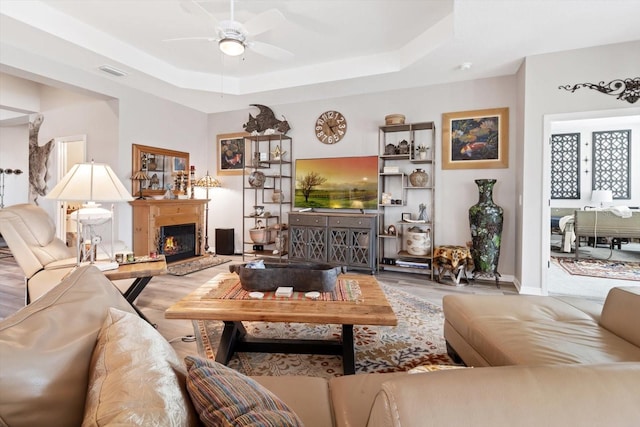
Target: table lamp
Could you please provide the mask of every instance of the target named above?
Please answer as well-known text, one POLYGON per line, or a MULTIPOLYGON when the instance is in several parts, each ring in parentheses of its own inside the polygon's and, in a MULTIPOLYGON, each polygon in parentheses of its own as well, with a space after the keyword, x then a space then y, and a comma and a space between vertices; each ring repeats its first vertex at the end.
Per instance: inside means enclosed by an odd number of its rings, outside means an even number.
POLYGON ((219 180, 209 175, 207 170, 207 174, 196 182, 195 187, 201 187, 206 188, 206 196, 207 202, 205 206, 205 253, 208 252, 209 247, 208 242, 208 222, 209 200, 209 189, 212 188, 221 187, 221 184, 219 180))
POLYGON ((605 203, 611 203, 613 199, 611 190, 593 190, 591 197, 591 202, 597 205, 602 209, 605 203))
POLYGON ((114 237, 112 220, 113 214, 113 204, 110 210, 102 208, 97 202, 118 202, 134 200, 112 169, 106 164, 92 163, 79 163, 73 166, 70 170, 62 179, 44 198, 61 201, 79 201, 83 202, 82 208, 72 213, 71 218, 77 221, 78 242, 77 251, 79 264, 87 259, 94 264, 98 246, 102 241, 102 236, 97 233, 96 226, 109 223, 111 227, 111 251, 108 255, 111 262, 115 259, 113 247, 114 237))
POLYGON ((132 180, 140 182, 139 183, 139 197, 135 200, 144 200, 144 197, 142 193, 143 188, 142 187, 142 183, 150 179, 148 175, 143 171, 137 171, 131 178, 132 180))

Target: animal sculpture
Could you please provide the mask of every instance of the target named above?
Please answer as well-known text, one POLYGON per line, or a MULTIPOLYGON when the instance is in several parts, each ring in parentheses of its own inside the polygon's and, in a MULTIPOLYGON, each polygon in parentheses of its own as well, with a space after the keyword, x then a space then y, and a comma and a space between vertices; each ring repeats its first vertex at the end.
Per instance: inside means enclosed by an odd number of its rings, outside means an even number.
POLYGON ((251 104, 251 106, 257 107, 260 111, 258 115, 254 116, 250 114, 248 122, 243 125, 244 131, 254 134, 258 134, 262 133, 266 134, 270 134, 276 131, 285 134, 290 130, 290 126, 283 115, 283 120, 278 120, 270 108, 259 104, 251 104))
POLYGON ((38 196, 44 196, 47 192, 47 183, 49 176, 47 163, 51 152, 54 146, 54 140, 52 139, 42 146, 38 145, 38 136, 39 130, 44 119, 43 115, 39 114, 35 118, 33 122, 29 121, 29 174, 30 196, 36 205, 38 204, 38 196))

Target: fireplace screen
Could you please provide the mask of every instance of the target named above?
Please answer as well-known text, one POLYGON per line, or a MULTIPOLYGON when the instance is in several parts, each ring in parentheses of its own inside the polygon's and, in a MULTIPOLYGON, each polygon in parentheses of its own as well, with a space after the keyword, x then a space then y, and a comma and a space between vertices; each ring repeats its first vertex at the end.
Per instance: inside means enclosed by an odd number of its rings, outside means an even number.
POLYGON ((158 253, 164 254, 168 262, 193 257, 196 255, 196 228, 195 224, 183 224, 181 225, 161 226, 158 253))

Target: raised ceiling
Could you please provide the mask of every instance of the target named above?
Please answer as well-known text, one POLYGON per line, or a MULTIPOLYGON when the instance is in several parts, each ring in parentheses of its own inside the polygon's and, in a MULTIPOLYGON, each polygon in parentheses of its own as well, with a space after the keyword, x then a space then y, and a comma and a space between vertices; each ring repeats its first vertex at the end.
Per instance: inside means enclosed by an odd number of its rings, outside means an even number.
MULTIPOLYGON (((294 53, 292 60, 269 59, 249 50, 241 57, 224 57, 213 41, 162 41, 166 39, 192 36, 215 37, 215 27, 207 16, 193 8, 190 0, 110 0, 46 1, 0 0, 0 71, 46 83, 57 82, 116 97, 123 86, 135 88, 207 113, 243 109, 250 103, 281 104, 513 74, 526 56, 640 39, 640 1, 502 0, 235 0, 235 19, 243 23, 269 9, 278 9, 287 19, 282 25, 256 36, 255 40, 275 45, 294 53), (100 65, 110 65, 126 72, 126 77, 114 77, 99 70, 100 65), (473 66, 461 71, 460 66, 468 62, 473 66)), ((229 0, 194 0, 217 20, 229 19, 229 0)))

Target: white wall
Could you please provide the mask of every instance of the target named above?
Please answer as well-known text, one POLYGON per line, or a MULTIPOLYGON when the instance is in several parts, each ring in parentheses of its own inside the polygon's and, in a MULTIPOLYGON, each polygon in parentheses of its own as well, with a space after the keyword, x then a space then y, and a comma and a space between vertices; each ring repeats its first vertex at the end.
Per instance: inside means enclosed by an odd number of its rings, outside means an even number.
MULTIPOLYGON (((340 157, 378 154, 378 127, 384 124, 384 116, 393 113, 403 113, 408 122, 434 121, 436 125, 436 169, 435 244, 463 244, 470 240, 468 217, 468 208, 478 202, 478 193, 474 180, 480 178, 496 178, 498 182, 494 190, 494 201, 505 209, 505 218, 499 271, 504 275, 514 275, 515 257, 515 149, 510 150, 510 165, 509 169, 441 170, 441 114, 448 112, 503 107, 510 107, 510 141, 514 140, 517 126, 515 122, 516 80, 511 76, 357 96, 332 98, 328 100, 296 104, 270 105, 277 117, 284 115, 293 129, 287 134, 293 138, 293 158, 340 157), (349 122, 346 137, 336 145, 323 144, 317 140, 313 132, 316 119, 326 110, 339 110, 349 122)), ((224 190, 218 190, 212 205, 210 228, 235 228, 235 251, 241 251, 242 209, 242 176, 222 176, 224 190)), ((245 111, 210 115, 208 162, 215 167, 216 154, 214 150, 217 134, 242 131, 242 125, 247 121, 249 112, 255 115, 256 109, 248 106, 245 111)))
POLYGON ((545 116, 555 114, 625 109, 634 109, 631 104, 587 88, 579 89, 574 94, 557 88, 562 85, 590 82, 595 83, 602 81, 608 82, 615 79, 637 77, 640 66, 640 56, 631 52, 640 52, 640 41, 528 57, 519 78, 524 78, 523 109, 523 136, 517 140, 516 149, 522 152, 522 162, 519 166, 522 179, 517 188, 518 196, 522 195, 522 206, 518 206, 518 214, 522 223, 522 236, 518 239, 520 268, 517 273, 518 284, 524 293, 545 294, 547 263, 543 246, 548 234, 549 213, 548 206, 548 178, 545 174, 544 143, 545 116))

